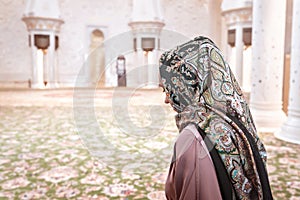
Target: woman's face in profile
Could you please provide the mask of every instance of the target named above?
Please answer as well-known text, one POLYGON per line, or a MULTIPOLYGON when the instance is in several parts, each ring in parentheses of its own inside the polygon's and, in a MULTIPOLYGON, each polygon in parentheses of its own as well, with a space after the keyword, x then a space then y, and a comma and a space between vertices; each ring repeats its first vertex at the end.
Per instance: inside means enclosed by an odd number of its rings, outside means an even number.
POLYGON ((175 108, 173 104, 174 104, 172 100, 170 98, 170 93, 166 91, 161 82, 159 85, 159 87, 161 87, 162 88, 164 93, 165 93, 165 98, 164 103, 166 104, 170 104, 174 111, 178 113, 180 112, 175 108))
POLYGON ((165 93, 165 98, 164 102, 167 104, 171 104, 170 97, 169 93, 167 92, 166 91, 161 83, 160 82, 159 87, 161 87, 162 88, 164 93, 165 93))

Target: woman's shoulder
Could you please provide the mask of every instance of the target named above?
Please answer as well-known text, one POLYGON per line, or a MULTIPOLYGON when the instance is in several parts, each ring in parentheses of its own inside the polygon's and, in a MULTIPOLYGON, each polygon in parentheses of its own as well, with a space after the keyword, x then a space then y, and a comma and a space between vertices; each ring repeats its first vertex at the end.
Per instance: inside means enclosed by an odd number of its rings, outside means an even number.
POLYGON ((196 139, 195 135, 199 134, 195 125, 191 124, 182 129, 182 130, 179 135, 175 143, 176 150, 177 154, 177 156, 180 156, 189 149, 196 140, 196 139))
POLYGON ((188 124, 185 128, 184 127, 181 131, 179 135, 177 140, 182 139, 186 139, 187 137, 190 138, 188 137, 194 138, 198 136, 199 134, 199 133, 195 124, 189 123, 191 124, 188 124))

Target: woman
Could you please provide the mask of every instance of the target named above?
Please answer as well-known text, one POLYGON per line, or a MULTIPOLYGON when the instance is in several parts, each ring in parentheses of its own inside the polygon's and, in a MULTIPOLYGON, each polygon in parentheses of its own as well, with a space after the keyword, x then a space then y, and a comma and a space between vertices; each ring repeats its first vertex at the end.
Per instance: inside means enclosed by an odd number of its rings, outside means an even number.
POLYGON ((166 184, 166 198, 172 200, 188 200, 201 199, 205 200, 230 199, 272 199, 271 191, 266 170, 266 151, 257 134, 249 108, 243 96, 242 92, 231 71, 229 66, 224 60, 220 51, 210 39, 203 37, 198 37, 193 40, 181 45, 174 49, 164 53, 160 60, 160 67, 161 85, 166 93, 165 103, 169 103, 177 113, 176 121, 180 134, 174 146, 174 152, 166 184))

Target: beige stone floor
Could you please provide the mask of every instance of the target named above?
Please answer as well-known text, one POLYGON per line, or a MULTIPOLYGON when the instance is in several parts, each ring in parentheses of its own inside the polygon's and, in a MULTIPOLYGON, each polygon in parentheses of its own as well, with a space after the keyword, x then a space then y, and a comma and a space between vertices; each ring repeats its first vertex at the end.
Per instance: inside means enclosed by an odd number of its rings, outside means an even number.
POLYGON ((113 97, 119 98, 123 96, 128 99, 130 103, 140 105, 140 104, 147 105, 164 105, 164 95, 161 89, 144 89, 122 88, 93 89, 71 89, 47 89, 43 90, 35 89, 36 90, 28 89, 0 89, 0 105, 3 106, 63 106, 73 106, 73 101, 77 94, 85 97, 89 96, 94 99, 96 105, 111 106, 113 97))

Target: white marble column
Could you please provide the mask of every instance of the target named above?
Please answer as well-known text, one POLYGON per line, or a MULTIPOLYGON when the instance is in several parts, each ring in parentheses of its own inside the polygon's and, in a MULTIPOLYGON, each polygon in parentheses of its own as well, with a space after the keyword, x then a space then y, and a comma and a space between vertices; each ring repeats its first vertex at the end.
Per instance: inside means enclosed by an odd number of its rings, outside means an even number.
POLYGON ((51 7, 48 1, 42 1, 28 0, 26 3, 26 7, 23 16, 22 20, 24 21, 31 36, 32 59, 32 88, 45 88, 44 82, 47 83, 46 88, 56 88, 58 85, 56 74, 57 74, 57 68, 56 64, 57 60, 55 46, 55 35, 60 32, 60 27, 64 22, 60 17, 59 4, 57 0, 51 1, 51 7), (35 45, 41 45, 35 43, 35 35, 44 35, 49 36, 49 45, 46 50, 45 47, 35 45), (42 51, 43 48, 43 55, 41 55, 42 51))
POLYGON ((253 16, 252 43, 253 47, 252 60, 252 64, 250 105, 254 120, 259 131, 274 131, 280 128, 286 117, 282 109, 282 97, 283 77, 284 55, 284 45, 286 10, 286 0, 277 0, 276 3, 272 3, 268 0, 253 0, 253 16))
POLYGON ((156 54, 157 46, 161 31, 164 26, 161 3, 160 0, 146 0, 142 1, 138 0, 133 0, 133 6, 131 20, 128 24, 131 27, 134 38, 136 38, 136 43, 137 49, 136 53, 138 58, 135 65, 140 67, 141 70, 138 69, 138 76, 133 78, 138 79, 139 85, 144 85, 147 87, 159 87, 155 83, 157 79, 158 73, 154 68, 153 70, 152 59, 157 59, 156 54), (145 50, 142 41, 143 38, 150 38, 155 40, 155 46, 152 52, 149 54, 144 52, 145 50), (147 69, 144 68, 147 67, 147 69))
POLYGON ((286 121, 281 128, 281 130, 275 133, 275 136, 279 138, 287 141, 296 143, 300 144, 300 56, 299 58, 300 52, 300 37, 299 39, 300 33, 300 0, 293 1, 293 10, 292 29, 292 33, 291 56, 290 79, 289 97, 288 112, 288 117, 286 121))
POLYGON ((31 71, 32 69, 31 80, 31 88, 38 89, 44 89, 45 87, 44 82, 45 74, 44 69, 45 71, 44 66, 48 59, 45 56, 43 51, 38 49, 35 45, 35 40, 34 36, 35 34, 39 34, 38 32, 30 31, 31 56, 32 60, 32 66, 31 71))
POLYGON ((55 35, 53 32, 49 34, 50 42, 50 44, 48 48, 48 64, 47 62, 48 68, 47 67, 48 76, 48 83, 46 87, 49 88, 55 88, 57 87, 57 83, 55 81, 55 35))
MULTIPOLYGON (((142 48, 142 39, 140 35, 138 34, 137 33, 136 40, 136 46, 137 52, 136 50, 137 59, 137 63, 135 67, 139 67, 144 65, 144 54, 142 48)), ((144 73, 147 73, 141 70, 138 69, 134 71, 137 73, 137 79, 134 81, 137 86, 138 84, 138 86, 143 82, 144 78, 144 73)))
POLYGON ((34 35, 31 31, 30 33, 30 37, 31 51, 32 62, 32 66, 31 71, 32 69, 31 80, 31 87, 34 88, 41 88, 39 87, 43 84, 39 84, 42 82, 39 78, 38 74, 40 73, 39 71, 40 69, 38 67, 37 53, 37 49, 34 44, 34 35))
MULTIPOLYGON (((252 27, 252 0, 238 0, 240 1, 232 0, 223 0, 221 6, 222 14, 224 17, 226 25, 226 31, 231 30, 235 30, 235 52, 233 56, 233 49, 228 47, 227 56, 228 54, 228 59, 231 65, 235 67, 234 71, 237 80, 242 88, 244 90, 244 82, 243 78, 245 74, 244 60, 243 56, 244 52, 243 29, 252 27)), ((227 37, 228 39, 228 34, 227 37)))
POLYGON ((235 45, 236 47, 236 60, 235 64, 236 70, 236 77, 241 87, 243 88, 243 53, 244 49, 243 34, 243 27, 239 24, 237 24, 236 29, 235 45))
POLYGON ((160 55, 159 53, 159 49, 158 49, 160 45, 159 42, 160 44, 160 38, 159 40, 160 35, 158 35, 158 36, 155 40, 155 48, 152 53, 153 55, 151 65, 152 73, 151 71, 152 76, 151 80, 152 82, 152 86, 157 88, 159 84, 159 78, 158 80, 159 74, 159 59, 160 55))

